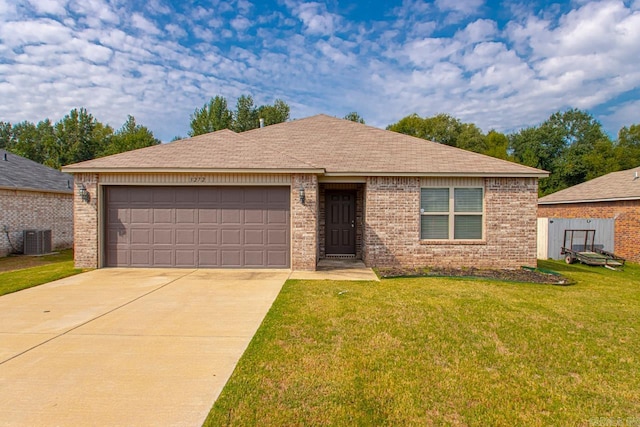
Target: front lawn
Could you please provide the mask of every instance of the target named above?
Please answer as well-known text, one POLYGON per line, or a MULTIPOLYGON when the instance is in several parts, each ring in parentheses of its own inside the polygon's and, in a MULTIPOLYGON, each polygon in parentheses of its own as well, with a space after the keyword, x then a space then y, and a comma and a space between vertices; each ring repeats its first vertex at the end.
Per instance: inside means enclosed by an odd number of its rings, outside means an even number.
POLYGON ((390 279, 379 282, 288 281, 211 411, 205 425, 267 426, 294 425, 505 425, 622 425, 640 422, 640 267, 633 265, 618 273, 601 268, 542 261, 539 266, 559 271, 578 283, 569 287, 496 281, 437 278, 390 279))
POLYGON ((0 296, 6 294, 14 292, 80 273, 84 270, 74 268, 73 251, 69 249, 53 255, 48 255, 40 257, 20 256, 0 258, 0 296))

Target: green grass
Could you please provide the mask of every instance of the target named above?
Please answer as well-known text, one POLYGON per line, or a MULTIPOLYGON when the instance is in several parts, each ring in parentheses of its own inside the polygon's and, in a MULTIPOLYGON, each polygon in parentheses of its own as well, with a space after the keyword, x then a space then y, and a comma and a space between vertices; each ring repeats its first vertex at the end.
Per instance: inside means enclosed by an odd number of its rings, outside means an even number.
POLYGON ((84 270, 74 268, 73 255, 72 250, 65 250, 58 254, 39 257, 24 257, 26 256, 14 257, 0 258, 0 296, 6 294, 46 283, 83 272, 84 270))
POLYGON ((601 268, 544 261, 539 266, 558 271, 576 281, 576 285, 564 287, 547 285, 441 278, 403 278, 372 282, 288 281, 210 413, 204 425, 219 426, 341 425, 382 426, 411 425, 537 425, 619 425, 619 419, 640 422, 640 267, 631 264, 621 273, 601 268))

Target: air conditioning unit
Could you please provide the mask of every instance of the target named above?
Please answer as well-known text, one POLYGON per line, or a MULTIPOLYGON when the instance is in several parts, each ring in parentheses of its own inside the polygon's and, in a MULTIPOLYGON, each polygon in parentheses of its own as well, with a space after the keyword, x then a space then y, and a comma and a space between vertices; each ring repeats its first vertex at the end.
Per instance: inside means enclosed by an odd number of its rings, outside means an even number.
POLYGON ((52 249, 52 239, 51 230, 23 230, 23 239, 24 243, 23 248, 23 253, 26 255, 40 255, 50 253, 52 249))

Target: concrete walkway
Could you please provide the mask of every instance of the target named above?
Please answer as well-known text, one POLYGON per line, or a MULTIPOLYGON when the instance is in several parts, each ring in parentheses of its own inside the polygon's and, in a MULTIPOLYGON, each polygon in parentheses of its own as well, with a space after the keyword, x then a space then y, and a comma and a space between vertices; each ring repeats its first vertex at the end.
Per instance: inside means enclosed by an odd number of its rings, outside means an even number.
POLYGON ((0 425, 76 426, 81 425, 145 425, 200 426, 290 273, 286 270, 197 270, 159 269, 101 269, 0 297, 0 425))
POLYGON ((312 280, 335 280, 358 281, 379 281, 379 279, 372 269, 365 266, 361 260, 347 259, 322 259, 318 262, 316 271, 293 271, 290 276, 289 279, 312 280))

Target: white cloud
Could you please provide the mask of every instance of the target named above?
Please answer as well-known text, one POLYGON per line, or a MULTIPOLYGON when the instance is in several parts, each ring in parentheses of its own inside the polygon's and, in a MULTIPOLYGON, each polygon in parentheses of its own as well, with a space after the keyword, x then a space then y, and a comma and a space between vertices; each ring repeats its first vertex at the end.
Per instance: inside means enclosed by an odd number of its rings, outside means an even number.
POLYGON ((7 46, 12 47, 17 47, 21 45, 37 43, 54 44, 61 43, 71 38, 71 30, 61 24, 57 21, 49 19, 41 19, 33 21, 13 21, 4 23, 0 28, 0 37, 7 46))
POLYGON ((333 34, 340 20, 339 16, 328 12, 324 4, 313 2, 302 3, 294 7, 293 10, 296 15, 303 23, 307 32, 311 34, 322 35, 329 35, 333 34))
POLYGON ((28 0, 30 5, 39 13, 43 14, 58 15, 66 15, 67 11, 66 10, 67 0, 28 0))
POLYGON ((187 36, 188 35, 186 31, 181 27, 177 25, 173 24, 168 24, 165 26, 165 30, 175 38, 183 38, 187 36))
POLYGON ((160 34, 160 30, 150 21, 140 14, 135 12, 131 17, 131 21, 134 27, 153 35, 157 35, 160 34))
POLYGON ((251 26, 251 21, 243 16, 239 16, 231 21, 230 24, 236 31, 243 31, 245 30, 251 26))

